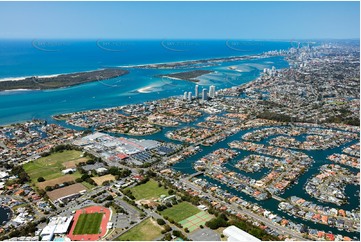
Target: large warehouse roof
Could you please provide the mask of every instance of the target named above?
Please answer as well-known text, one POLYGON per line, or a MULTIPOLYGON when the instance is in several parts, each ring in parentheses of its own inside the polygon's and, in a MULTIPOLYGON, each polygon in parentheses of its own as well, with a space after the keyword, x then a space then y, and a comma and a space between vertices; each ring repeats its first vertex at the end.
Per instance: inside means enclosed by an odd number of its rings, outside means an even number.
POLYGON ((262 241, 252 235, 240 229, 235 226, 228 226, 223 232, 224 235, 228 237, 228 241, 237 242, 257 242, 262 241))
POLYGON ((66 234, 70 226, 73 216, 69 216, 71 217, 51 217, 49 222, 47 226, 42 230, 41 235, 43 236, 47 235, 62 234, 66 234))

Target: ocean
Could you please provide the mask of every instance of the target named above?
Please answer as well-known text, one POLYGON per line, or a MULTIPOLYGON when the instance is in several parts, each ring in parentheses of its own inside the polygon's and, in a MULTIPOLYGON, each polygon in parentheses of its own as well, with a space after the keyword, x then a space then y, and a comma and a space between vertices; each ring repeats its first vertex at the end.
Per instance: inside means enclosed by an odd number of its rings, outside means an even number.
MULTIPOLYGON (((24 90, 0 92, 0 125, 26 121, 36 118, 51 120, 51 116, 55 114, 116 106, 179 95, 186 91, 193 91, 195 84, 190 82, 165 80, 156 76, 160 74, 171 73, 185 70, 146 70, 128 68, 127 66, 133 65, 216 58, 223 57, 252 55, 272 50, 289 49, 293 44, 287 41, 268 41, 174 40, 26 40, 0 40, 0 85, 2 80, 31 76, 42 76, 87 71, 110 67, 123 67, 130 70, 130 74, 121 77, 99 82, 93 82, 72 87, 49 90, 24 90)), ((203 76, 199 85, 206 88, 210 85, 215 85, 217 89, 241 84, 255 79, 263 69, 272 67, 281 68, 288 67, 288 63, 281 57, 272 57, 274 58, 239 61, 201 69, 209 69, 217 72, 203 76), (237 70, 231 71, 226 67, 237 65, 237 70)))

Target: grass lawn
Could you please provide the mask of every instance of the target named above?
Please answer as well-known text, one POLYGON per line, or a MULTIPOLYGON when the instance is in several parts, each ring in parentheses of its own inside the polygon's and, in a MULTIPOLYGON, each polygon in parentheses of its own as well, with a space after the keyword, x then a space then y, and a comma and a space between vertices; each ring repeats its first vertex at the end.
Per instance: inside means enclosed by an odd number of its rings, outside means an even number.
POLYGON ((127 241, 125 240, 134 241, 151 241, 157 238, 162 235, 161 232, 162 230, 160 226, 154 221, 153 221, 149 218, 139 224, 128 231, 117 238, 114 240, 119 241, 127 241))
POLYGON ((149 199, 153 198, 157 199, 162 195, 168 195, 168 191, 162 187, 158 187, 158 182, 157 182, 153 180, 149 180, 147 183, 136 186, 130 189, 136 200, 145 199, 149 199))
MULTIPOLYGON (((83 152, 72 150, 67 151, 58 152, 45 157, 40 158, 34 161, 28 163, 23 166, 24 170, 30 177, 33 183, 38 184, 37 179, 40 177, 44 177, 46 181, 63 176, 64 175, 60 172, 65 169, 63 163, 73 160, 76 160, 80 158, 83 152)), ((77 172, 73 174, 75 178, 82 176, 77 172)))
POLYGON ((100 227, 104 213, 92 213, 90 214, 82 214, 80 215, 75 228, 73 232, 73 235, 92 234, 99 234, 100 232, 100 227))
POLYGON ((198 208, 191 204, 187 202, 182 202, 170 208, 168 208, 161 212, 162 215, 174 220, 174 221, 179 222, 187 218, 200 212, 201 210, 198 209, 198 208))
POLYGON ((94 188, 95 187, 97 186, 95 186, 90 184, 84 181, 82 183, 80 183, 86 187, 86 188, 90 190, 94 188))

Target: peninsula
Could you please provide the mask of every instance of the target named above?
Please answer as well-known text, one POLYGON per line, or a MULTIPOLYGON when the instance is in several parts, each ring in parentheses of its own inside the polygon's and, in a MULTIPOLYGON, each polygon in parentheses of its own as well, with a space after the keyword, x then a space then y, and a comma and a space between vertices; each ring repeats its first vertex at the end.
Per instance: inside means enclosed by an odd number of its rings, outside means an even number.
POLYGON ((85 72, 74 73, 43 77, 37 77, 35 76, 31 77, 27 77, 23 79, 17 80, 9 80, 0 82, 0 91, 8 90, 23 89, 52 89, 56 88, 72 86, 81 84, 89 82, 105 80, 121 76, 129 73, 129 71, 121 69, 115 68, 111 68, 107 69, 85 72))
POLYGON ((127 66, 127 67, 143 69, 173 69, 188 68, 192 68, 207 67, 216 65, 220 63, 227 62, 231 62, 238 61, 255 59, 265 57, 265 55, 249 55, 245 56, 237 56, 218 58, 207 59, 197 60, 182 61, 165 63, 151 64, 132 66, 127 66))

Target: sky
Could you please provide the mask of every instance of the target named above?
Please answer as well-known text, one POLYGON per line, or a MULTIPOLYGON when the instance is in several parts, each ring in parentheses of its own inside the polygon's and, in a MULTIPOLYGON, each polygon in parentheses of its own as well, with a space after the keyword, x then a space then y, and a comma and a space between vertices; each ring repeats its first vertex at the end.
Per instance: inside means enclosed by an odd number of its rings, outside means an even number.
POLYGON ((118 39, 265 39, 337 39, 360 38, 360 2, 354 2, 0 2, 0 38, 50 38, 95 39, 101 38, 118 39))

